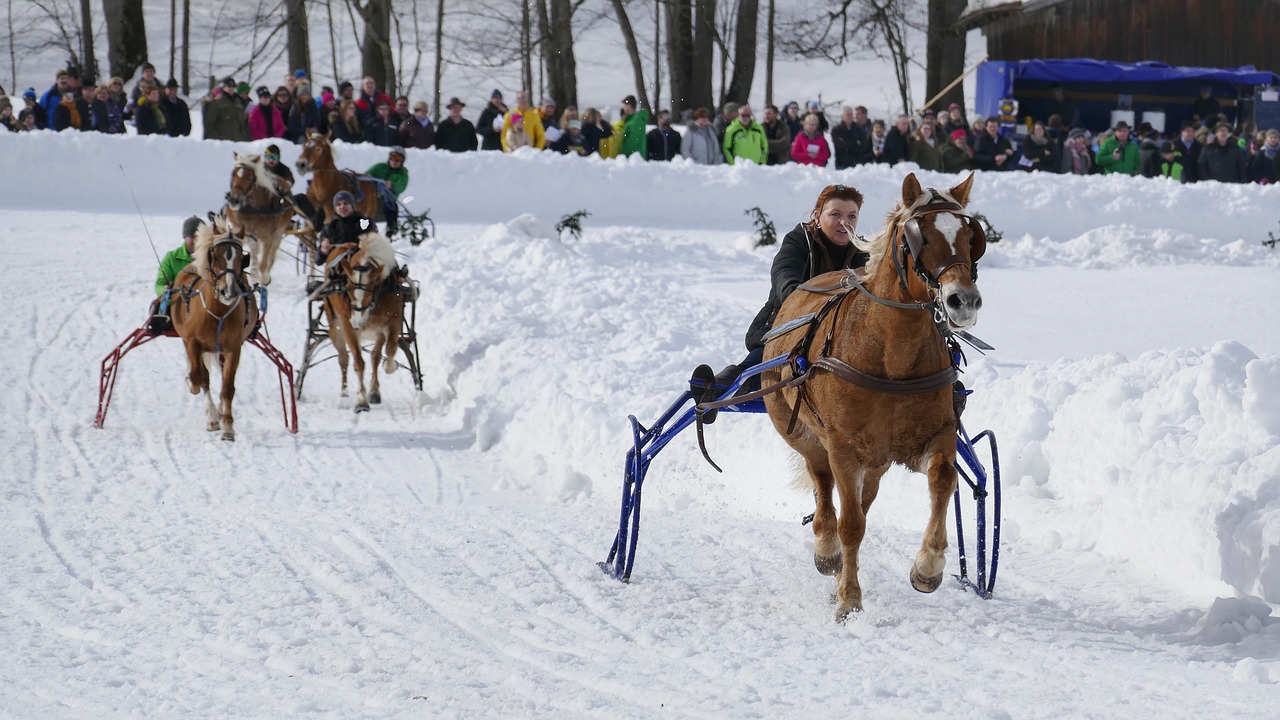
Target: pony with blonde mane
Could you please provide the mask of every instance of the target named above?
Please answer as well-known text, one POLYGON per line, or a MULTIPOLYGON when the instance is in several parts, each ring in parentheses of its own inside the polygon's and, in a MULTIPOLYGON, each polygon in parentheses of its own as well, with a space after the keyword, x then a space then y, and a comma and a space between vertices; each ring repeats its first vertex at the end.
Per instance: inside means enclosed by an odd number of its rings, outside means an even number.
POLYGON ((330 142, 330 134, 317 132, 309 135, 302 147, 301 154, 295 165, 300 177, 311 173, 306 195, 313 207, 324 210, 326 223, 332 220, 334 215, 333 198, 341 190, 349 190, 356 199, 354 210, 372 221, 376 220, 381 208, 378 183, 372 180, 357 180, 355 172, 338 169, 336 165, 336 153, 330 142))
POLYGON ((260 155, 243 155, 236 153, 223 213, 232 226, 243 231, 253 262, 253 274, 258 284, 265 286, 271 282, 271 271, 283 237, 290 234, 294 211, 291 199, 277 187, 260 155))
MULTIPOLYGON (((862 608, 862 591, 858 578, 858 552, 866 530, 866 518, 885 472, 895 463, 928 475, 930 511, 922 543, 911 567, 910 582, 917 591, 932 592, 940 585, 945 565, 947 509, 956 485, 957 412, 953 399, 956 371, 948 334, 974 326, 981 303, 975 264, 986 248, 980 225, 965 212, 974 175, 948 190, 922 189, 913 173, 904 178, 901 200, 891 211, 882 230, 868 241, 854 241, 871 256, 861 276, 840 272, 818 276, 786 299, 776 316, 775 329, 811 313, 817 326, 812 347, 795 348, 793 337, 778 335, 766 343, 765 358, 773 358, 799 349, 805 366, 814 366, 808 381, 766 396, 766 406, 776 429, 803 459, 817 504, 813 524, 816 567, 824 574, 837 576, 837 621, 862 608), (851 284, 858 289, 833 297, 829 292, 851 284), (832 492, 840 493, 838 515, 832 492)), ((762 373, 763 385, 777 382, 798 369, 796 361, 762 373)))
POLYGON ((374 231, 361 235, 358 242, 335 246, 330 252, 326 264, 326 285, 333 290, 324 295, 324 308, 331 331, 330 338, 337 354, 341 375, 341 396, 348 396, 347 372, 349 351, 353 356, 358 387, 355 412, 367 412, 371 403, 381 403, 378 369, 380 361, 386 374, 393 373, 397 367, 395 356, 400 341, 406 296, 402 289, 403 276, 390 241, 374 231), (365 363, 361 347, 361 342, 370 342, 371 383, 367 393, 364 379, 365 363))
POLYGON ((175 281, 170 311, 175 330, 184 343, 188 362, 188 383, 191 394, 203 393, 206 401, 207 427, 211 432, 221 430, 221 439, 234 442, 235 437, 232 404, 235 393, 235 379, 243 346, 256 326, 259 316, 246 275, 248 263, 244 248, 244 230, 231 230, 225 218, 213 215, 210 225, 202 225, 197 231, 192 263, 179 274, 175 281), (210 393, 210 376, 216 367, 222 375, 219 403, 215 406, 210 393))

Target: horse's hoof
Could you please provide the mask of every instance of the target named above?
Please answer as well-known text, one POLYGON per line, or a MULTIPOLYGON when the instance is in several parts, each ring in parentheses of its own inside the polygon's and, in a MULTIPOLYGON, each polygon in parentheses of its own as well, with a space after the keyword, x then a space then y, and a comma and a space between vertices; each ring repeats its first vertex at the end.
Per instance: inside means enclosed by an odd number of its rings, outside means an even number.
POLYGON ((355 414, 356 413, 370 412, 370 407, 369 403, 362 403, 356 405, 354 409, 355 414))
POLYGON ((833 556, 827 557, 818 556, 815 552, 814 559, 815 565, 817 569, 821 574, 829 576, 835 576, 842 570, 842 553, 838 553, 833 556))
POLYGON ((940 587, 943 577, 943 573, 930 578, 923 578, 917 572, 913 565, 910 575, 910 582, 914 589, 922 593, 932 593, 940 587))
POLYGON ((381 397, 380 392, 375 391, 370 394, 369 399, 372 404, 381 404, 381 397))
POLYGON ((840 606, 837 610, 835 617, 836 622, 840 624, 845 624, 851 615, 862 612, 862 606, 850 604, 840 606))
POLYGON ((235 442, 235 436, 234 432, 228 432, 224 432, 221 436, 221 440, 228 442, 235 442))
POLYGON ((220 421, 209 421, 207 425, 207 431, 213 432, 221 430, 221 425, 220 421))

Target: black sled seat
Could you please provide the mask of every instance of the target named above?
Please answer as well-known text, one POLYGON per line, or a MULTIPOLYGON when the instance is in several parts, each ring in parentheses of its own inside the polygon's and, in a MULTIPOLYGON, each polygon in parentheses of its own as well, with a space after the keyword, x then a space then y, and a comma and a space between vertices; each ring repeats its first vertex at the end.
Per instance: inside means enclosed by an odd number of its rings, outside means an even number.
MULTIPOLYGON (((983 598, 990 598, 994 590, 999 554, 1000 495, 1000 476, 996 438, 992 431, 986 430, 970 438, 962 422, 957 421, 957 467, 959 481, 953 500, 956 528, 956 543, 959 556, 959 573, 954 575, 961 586, 972 590, 983 598), (961 500, 963 486, 968 487, 975 504, 975 579, 968 576, 969 557, 966 545, 961 500), (977 446, 984 442, 991 465, 990 471, 984 466, 977 446)), ((690 402, 695 399, 688 388, 647 428, 633 415, 628 416, 634 443, 626 454, 618 528, 607 559, 597 564, 603 572, 622 582, 629 582, 633 570, 639 531, 643 483, 653 459, 684 430, 697 423, 699 412, 706 412, 690 402)), ((720 395, 719 402, 734 398, 746 383, 764 371, 787 364, 790 356, 782 355, 744 370, 735 382, 720 395)), ((719 412, 744 413, 767 413, 764 399, 759 397, 719 407, 719 412)))

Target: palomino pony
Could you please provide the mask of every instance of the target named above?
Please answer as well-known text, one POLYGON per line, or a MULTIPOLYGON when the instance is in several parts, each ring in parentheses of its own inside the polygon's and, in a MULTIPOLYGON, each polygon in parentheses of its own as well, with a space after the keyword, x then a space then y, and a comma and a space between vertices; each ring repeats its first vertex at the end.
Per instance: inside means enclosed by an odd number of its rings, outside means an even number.
POLYGON ((334 152, 328 133, 311 133, 305 142, 296 165, 300 177, 312 173, 306 194, 313 207, 324 210, 327 224, 334 216, 333 198, 338 192, 345 189, 351 192, 356 199, 355 210, 371 221, 377 219, 381 206, 379 195, 379 182, 371 180, 358 180, 354 172, 337 169, 334 152))
POLYGON ((384 352, 383 370, 389 374, 396 370, 395 354, 399 344, 406 298, 401 289, 402 274, 389 240, 374 231, 360 235, 358 244, 348 243, 333 247, 326 263, 326 286, 324 307, 330 329, 330 340, 336 351, 341 373, 341 396, 347 396, 348 349, 353 356, 358 387, 355 412, 368 412, 371 404, 381 403, 378 368, 384 352), (370 342, 371 384, 367 394, 364 378, 365 364, 361 347, 361 342, 370 342))
MULTIPOLYGON (((953 397, 956 374, 950 333, 974 326, 982 299, 975 285, 976 263, 986 248, 980 225, 964 212, 974 175, 947 191, 923 190, 913 173, 904 179, 901 202, 890 212, 884 228, 870 240, 854 240, 870 257, 864 275, 828 272, 789 296, 777 315, 774 328, 815 312, 810 336, 822 345, 795 347, 813 368, 807 382, 766 396, 766 406, 776 428, 804 460, 815 495, 815 563, 820 573, 837 576, 837 622, 862 609, 862 592, 858 577, 858 551, 865 532, 867 513, 878 492, 881 477, 894 462, 929 476, 930 512, 922 543, 911 568, 910 581, 916 590, 930 593, 940 585, 945 564, 947 509, 958 478, 955 470, 957 418, 953 397), (861 289, 833 296, 830 291, 852 285, 861 289), (841 503, 838 519, 832 489, 839 491, 841 503)), ((786 355, 796 341, 784 333, 766 343, 765 358, 786 355)), ((765 372, 764 385, 780 380, 787 365, 765 372)))
POLYGON ((283 237, 291 232, 294 212, 291 199, 278 189, 259 155, 242 155, 236 153, 224 210, 225 217, 238 232, 242 230, 249 247, 256 283, 265 286, 271 282, 270 272, 283 237))
POLYGON ((215 216, 211 224, 202 226, 197 232, 192 264, 183 270, 175 280, 171 308, 171 315, 175 329, 184 342, 189 366, 188 382, 191 394, 204 393, 209 431, 221 430, 222 440, 235 441, 232 403, 235 392, 235 379, 242 348, 260 318, 246 276, 247 261, 243 243, 243 231, 231 232, 225 219, 215 216), (215 365, 220 367, 222 378, 219 403, 216 407, 210 395, 210 374, 215 365))

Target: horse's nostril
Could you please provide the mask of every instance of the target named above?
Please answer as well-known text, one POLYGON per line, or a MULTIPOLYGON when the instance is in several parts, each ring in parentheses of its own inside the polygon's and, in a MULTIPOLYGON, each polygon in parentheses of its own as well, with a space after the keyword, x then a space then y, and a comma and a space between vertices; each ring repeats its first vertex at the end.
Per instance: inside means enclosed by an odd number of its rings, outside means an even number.
POLYGON ((960 309, 963 303, 958 294, 954 293, 947 297, 946 304, 953 309, 960 309))
POLYGON ((983 302, 980 296, 974 301, 974 306, 975 310, 980 310, 982 306, 983 302))

